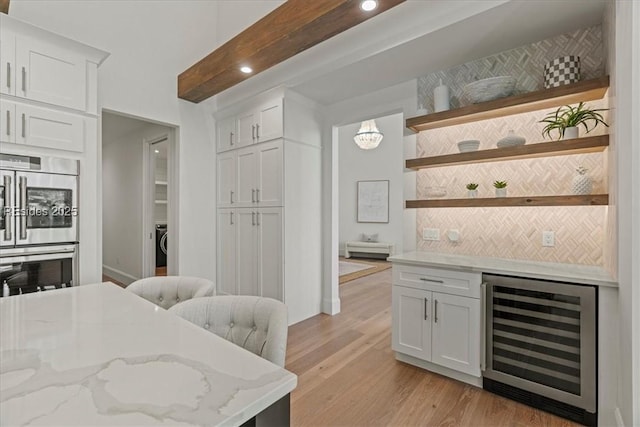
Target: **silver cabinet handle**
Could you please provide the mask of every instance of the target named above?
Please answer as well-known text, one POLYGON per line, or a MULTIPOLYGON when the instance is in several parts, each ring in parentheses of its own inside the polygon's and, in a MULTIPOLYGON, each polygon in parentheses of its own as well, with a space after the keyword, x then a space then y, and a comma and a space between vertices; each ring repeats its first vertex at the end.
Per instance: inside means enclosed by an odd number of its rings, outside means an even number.
POLYGON ((260 189, 256 189, 256 202, 260 202, 260 189))
POLYGON ((425 282, 438 283, 442 284, 445 282, 442 280, 430 279, 422 277, 421 276, 420 280, 425 282))
POLYGON ((428 318, 428 299, 426 298, 424 298, 424 320, 427 320, 428 318))
POLYGON ((22 125, 22 133, 21 131, 22 138, 26 138, 26 117, 25 113, 22 113, 21 119, 22 125))
POLYGON ((4 176, 4 185, 5 189, 4 194, 5 219, 4 241, 8 241, 12 240, 12 223, 11 219, 12 215, 12 208, 11 193, 10 189, 12 180, 10 176, 4 176))
POLYGON ((255 134, 256 129, 255 125, 252 125, 252 139, 255 140, 256 138, 255 134))
POLYGON ((253 226, 257 225, 255 223, 255 212, 252 212, 252 224, 253 226))
POLYGON ((6 82, 6 86, 9 88, 11 88, 11 65, 8 61, 6 69, 7 67, 6 76, 7 74, 6 82))
POLYGON ((6 134, 7 136, 11 135, 10 125, 11 117, 10 110, 7 110, 6 113, 6 134))
POLYGON ((252 189, 252 198, 251 196, 252 203, 255 203, 255 189, 252 189))
POLYGON ((256 214, 256 225, 259 226, 260 226, 260 214, 258 211, 256 214))
POLYGON ((487 306, 486 308, 487 298, 487 283, 483 282, 481 285, 481 343, 481 354, 480 367, 481 371, 486 371, 486 322, 487 324, 486 315, 487 306))
POLYGON ((234 221, 233 217, 234 213, 232 212, 230 212, 230 225, 234 225, 234 221))
POLYGON ((437 299, 434 299, 434 322, 436 323, 438 322, 438 318, 437 311, 438 303, 437 299))
POLYGON ((27 177, 19 177, 19 183, 20 201, 19 205, 20 209, 20 239, 24 241, 27 237, 27 231, 26 227, 27 223, 27 218, 26 214, 27 208, 27 177))
POLYGON ((259 139, 260 137, 259 133, 260 125, 258 124, 256 124, 256 139, 259 139))
POLYGON ((22 67, 22 91, 25 92, 26 92, 26 68, 24 67, 22 67))
POLYGON ((230 146, 233 146, 234 144, 233 138, 234 136, 234 132, 230 132, 230 139, 229 137, 230 146))
POLYGON ((230 204, 233 204, 234 202, 234 191, 230 190, 230 204))

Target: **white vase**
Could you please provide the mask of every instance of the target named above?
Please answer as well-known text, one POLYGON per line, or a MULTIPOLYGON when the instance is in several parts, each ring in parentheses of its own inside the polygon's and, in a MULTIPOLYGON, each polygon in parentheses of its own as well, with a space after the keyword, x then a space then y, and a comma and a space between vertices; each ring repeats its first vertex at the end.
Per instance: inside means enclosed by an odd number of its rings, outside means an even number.
POLYGON ((495 188, 495 194, 497 198, 504 197, 508 196, 507 195, 507 189, 506 187, 504 188, 495 188))
POLYGON ((579 131, 578 127, 568 127, 564 129, 564 134, 562 139, 572 139, 579 138, 579 131))
POLYGON ((442 83, 442 79, 440 79, 440 85, 434 89, 434 111, 437 112, 445 111, 450 109, 449 88, 442 83))
POLYGON ((476 189, 472 189, 474 190, 468 190, 468 198, 477 198, 478 196, 478 190, 476 189))
POLYGON ((572 193, 576 195, 586 195, 591 194, 593 186, 593 182, 591 178, 586 173, 588 169, 581 167, 576 170, 578 174, 573 178, 572 185, 572 193))

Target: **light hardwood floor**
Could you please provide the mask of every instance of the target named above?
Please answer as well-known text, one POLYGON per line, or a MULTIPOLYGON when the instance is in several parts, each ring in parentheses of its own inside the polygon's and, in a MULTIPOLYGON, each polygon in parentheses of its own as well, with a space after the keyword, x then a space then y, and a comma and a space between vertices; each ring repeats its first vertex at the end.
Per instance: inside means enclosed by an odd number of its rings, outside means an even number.
POLYGON ((291 396, 291 420, 293 426, 370 426, 374 425, 411 426, 578 426, 571 422, 470 386, 395 360, 391 345, 391 269, 340 285, 342 312, 335 316, 319 315, 290 327, 287 354, 286 368, 298 375, 298 385, 291 396))

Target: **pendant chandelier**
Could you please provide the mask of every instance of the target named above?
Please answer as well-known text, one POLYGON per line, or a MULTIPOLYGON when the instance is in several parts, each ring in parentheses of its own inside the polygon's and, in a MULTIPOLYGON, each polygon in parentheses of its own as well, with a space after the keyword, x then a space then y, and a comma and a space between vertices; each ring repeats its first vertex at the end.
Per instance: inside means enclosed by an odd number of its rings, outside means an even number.
POLYGON ((376 125, 375 120, 367 120, 362 122, 359 130, 354 137, 354 141, 360 148, 364 150, 375 149, 379 145, 383 138, 383 134, 379 131, 376 125))

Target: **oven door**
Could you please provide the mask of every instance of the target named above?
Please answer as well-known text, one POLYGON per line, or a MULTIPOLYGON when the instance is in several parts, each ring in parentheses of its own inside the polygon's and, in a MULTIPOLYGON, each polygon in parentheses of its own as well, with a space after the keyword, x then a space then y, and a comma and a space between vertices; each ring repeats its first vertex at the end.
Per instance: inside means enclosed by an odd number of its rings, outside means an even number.
POLYGON ((77 242, 77 176, 27 172, 16 172, 19 214, 16 221, 17 245, 26 245, 77 242))
POLYGON ((10 171, 0 170, 0 247, 10 247, 15 245, 15 224, 13 215, 15 210, 15 173, 10 171))

